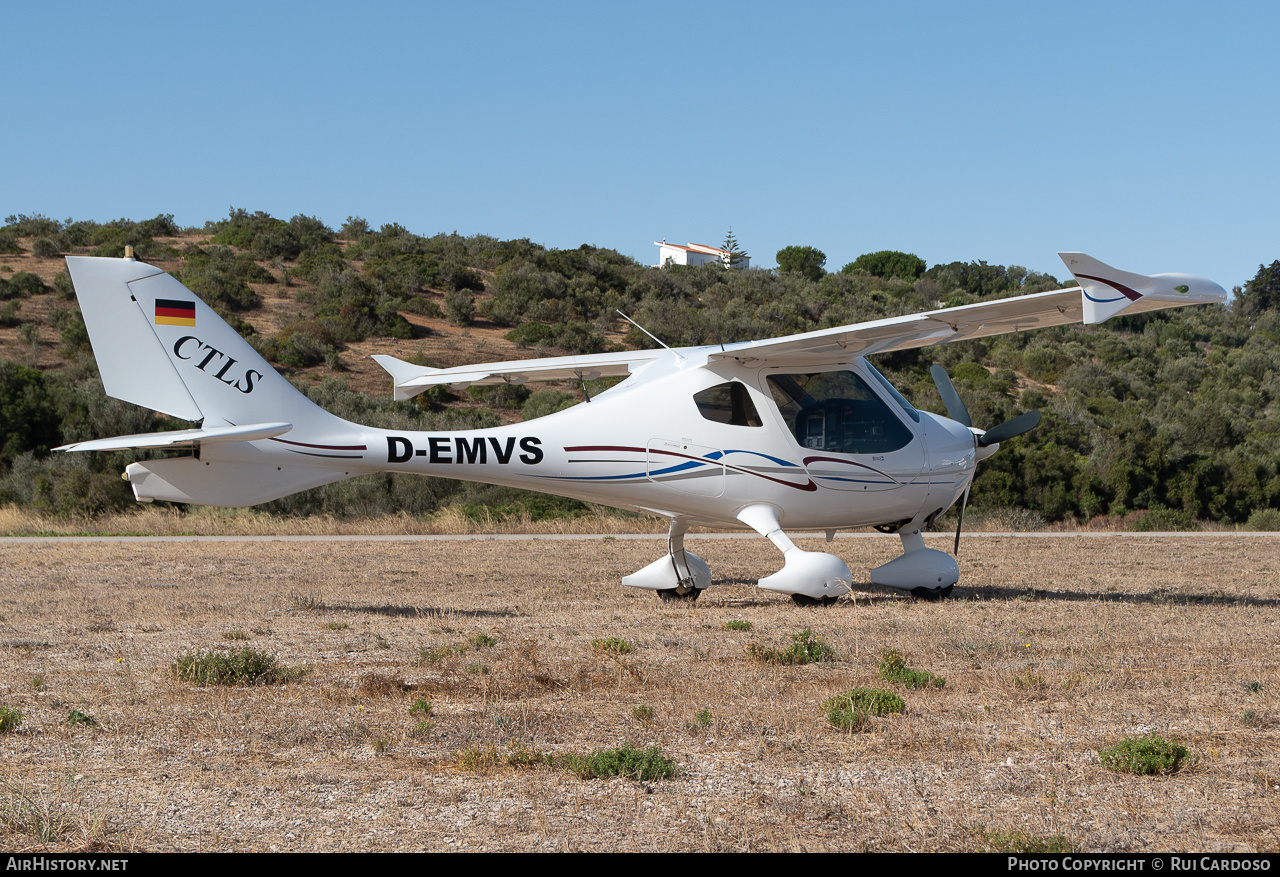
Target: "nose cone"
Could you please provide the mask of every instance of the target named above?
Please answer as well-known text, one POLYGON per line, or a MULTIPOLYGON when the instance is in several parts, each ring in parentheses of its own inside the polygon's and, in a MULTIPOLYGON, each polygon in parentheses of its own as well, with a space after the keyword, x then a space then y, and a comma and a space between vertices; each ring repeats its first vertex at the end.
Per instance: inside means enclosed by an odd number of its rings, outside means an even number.
POLYGON ((950 418, 921 411, 926 427, 926 435, 925 440, 931 468, 935 469, 952 467, 967 468, 973 466, 976 446, 974 430, 950 418))

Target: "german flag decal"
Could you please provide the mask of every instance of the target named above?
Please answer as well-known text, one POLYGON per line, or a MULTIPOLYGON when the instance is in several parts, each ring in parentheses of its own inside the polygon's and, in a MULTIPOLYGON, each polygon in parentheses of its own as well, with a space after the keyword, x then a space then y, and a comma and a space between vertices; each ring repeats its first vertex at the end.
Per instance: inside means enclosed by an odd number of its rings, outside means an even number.
POLYGON ((175 300, 157 299, 155 303, 154 324, 163 325, 195 327, 195 309, 194 302, 187 302, 175 300))

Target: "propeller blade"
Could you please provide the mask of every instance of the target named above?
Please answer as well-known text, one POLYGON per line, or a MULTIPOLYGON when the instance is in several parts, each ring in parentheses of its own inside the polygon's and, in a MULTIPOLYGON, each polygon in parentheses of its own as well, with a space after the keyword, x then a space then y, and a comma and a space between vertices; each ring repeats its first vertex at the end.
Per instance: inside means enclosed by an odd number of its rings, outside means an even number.
POLYGON ((951 418, 967 427, 972 427, 972 420, 966 407, 956 391, 953 384, 946 371, 936 363, 931 366, 930 372, 944 404, 951 418))
POLYGON ((1033 410, 1011 419, 985 432, 977 440, 978 447, 985 447, 1002 442, 1022 434, 1032 429, 1038 425, 1042 417, 1038 410, 1033 410))
POLYGON ((953 556, 958 556, 958 550, 960 542, 960 538, 964 515, 972 485, 972 479, 966 487, 963 497, 957 526, 953 556))

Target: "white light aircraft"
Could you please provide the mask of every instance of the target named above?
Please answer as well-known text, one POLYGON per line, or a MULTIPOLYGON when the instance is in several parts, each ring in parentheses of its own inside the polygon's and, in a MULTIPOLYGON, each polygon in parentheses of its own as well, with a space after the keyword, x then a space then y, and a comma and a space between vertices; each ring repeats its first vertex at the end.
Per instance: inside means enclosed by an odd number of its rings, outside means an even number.
POLYGON ((404 472, 508 485, 661 516, 670 522, 667 554, 622 580, 624 585, 656 591, 664 600, 693 599, 712 582, 708 565, 683 545, 690 525, 751 528, 783 553, 784 567, 759 581, 759 587, 790 595, 797 603, 828 603, 849 591, 853 575, 839 557, 799 549, 782 529, 836 530, 871 526, 900 536, 904 554, 870 572, 871 582, 929 597, 947 595, 960 576, 954 556, 926 547, 920 531, 959 500, 961 520, 977 464, 1040 421, 1034 410, 987 430, 975 427, 947 375, 936 364, 932 372, 950 418, 915 409, 865 358, 874 354, 1070 323, 1096 324, 1116 315, 1226 300, 1225 290, 1208 279, 1180 274, 1142 275, 1116 270, 1082 253, 1062 253, 1080 286, 765 340, 678 349, 641 350, 433 369, 376 355, 394 380, 394 399, 405 400, 435 385, 469 386, 626 376, 622 382, 585 403, 537 420, 488 429, 447 432, 395 432, 345 422, 311 403, 193 293, 161 270, 133 259, 67 258, 106 392, 113 397, 199 424, 200 428, 79 442, 60 450, 190 449, 185 455, 130 464, 124 474, 138 499, 226 506, 251 506, 348 477, 377 472, 404 472))

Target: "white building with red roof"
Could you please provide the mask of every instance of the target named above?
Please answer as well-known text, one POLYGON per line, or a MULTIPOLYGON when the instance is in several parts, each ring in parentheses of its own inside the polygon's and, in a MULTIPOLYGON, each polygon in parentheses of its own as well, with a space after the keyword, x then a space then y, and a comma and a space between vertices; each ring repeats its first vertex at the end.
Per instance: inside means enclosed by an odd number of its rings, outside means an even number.
MULTIPOLYGON (((682 245, 668 243, 664 240, 660 242, 655 240, 654 244, 659 247, 659 264, 655 267, 662 267, 669 264, 680 265, 701 265, 719 260, 725 267, 731 267, 730 261, 733 255, 730 251, 715 247, 691 243, 682 245)), ((745 268, 749 267, 749 258, 741 255, 736 267, 745 268)))

